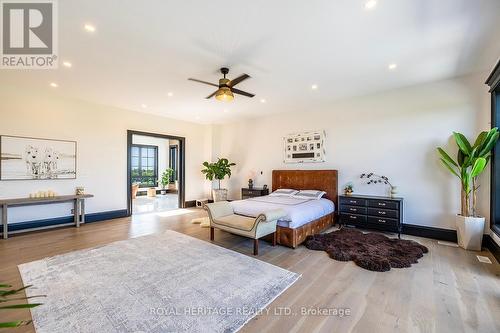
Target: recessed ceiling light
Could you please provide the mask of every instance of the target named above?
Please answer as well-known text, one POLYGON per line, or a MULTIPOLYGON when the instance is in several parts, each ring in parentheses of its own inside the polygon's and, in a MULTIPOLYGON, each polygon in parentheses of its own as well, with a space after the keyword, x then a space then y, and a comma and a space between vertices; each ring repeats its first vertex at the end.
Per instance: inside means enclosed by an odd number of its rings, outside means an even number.
POLYGON ((147 108, 147 105, 145 104, 141 104, 142 109, 143 108, 147 108))
POLYGON ((312 90, 317 90, 318 89, 318 85, 317 84, 313 84, 311 87, 312 90))
POLYGON ((397 64, 396 63, 392 63, 388 65, 388 69, 391 70, 395 70, 397 68, 397 64))
POLYGON ((63 67, 64 66, 68 68, 71 68, 72 67, 72 63, 68 62, 69 61, 64 61, 63 63, 63 67))
POLYGON ((84 27, 85 30, 89 32, 95 32, 96 29, 95 26, 94 26, 90 24, 85 24, 84 27))
POLYGON ((377 4, 377 1, 375 0, 368 0, 367 2, 366 0, 364 7, 366 10, 370 10, 375 8, 377 4))
POLYGON ((262 103, 266 103, 267 102, 266 99, 261 99, 260 102, 262 103))
POLYGON ((167 95, 168 97, 172 97, 174 95, 173 92, 168 92, 167 95))
POLYGON ((51 85, 50 86, 54 88, 57 88, 58 86, 58 84, 53 82, 49 84, 51 85))

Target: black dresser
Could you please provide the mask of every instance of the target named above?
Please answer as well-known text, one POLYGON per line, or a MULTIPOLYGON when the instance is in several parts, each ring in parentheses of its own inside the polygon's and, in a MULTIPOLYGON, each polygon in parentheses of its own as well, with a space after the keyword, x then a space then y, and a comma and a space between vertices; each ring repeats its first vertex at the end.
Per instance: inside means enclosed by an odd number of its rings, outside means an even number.
POLYGON ((266 189, 254 187, 252 188, 242 188, 241 191, 241 195, 242 199, 246 199, 254 197, 264 196, 269 194, 269 189, 266 188, 266 189))
POLYGON ((343 225, 350 225, 362 228, 383 230, 384 231, 397 232, 399 239, 403 220, 403 198, 394 198, 374 196, 354 195, 347 196, 342 194, 339 198, 339 203, 340 223, 343 225))

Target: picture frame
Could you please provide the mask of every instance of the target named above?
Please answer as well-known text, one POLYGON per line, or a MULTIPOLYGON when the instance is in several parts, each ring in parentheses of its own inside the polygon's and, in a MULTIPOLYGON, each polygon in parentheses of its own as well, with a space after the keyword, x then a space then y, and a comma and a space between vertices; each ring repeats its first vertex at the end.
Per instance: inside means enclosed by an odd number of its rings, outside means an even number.
POLYGON ((5 135, 0 135, 0 181, 15 180, 45 180, 68 179, 76 179, 77 173, 77 142, 73 141, 19 136, 5 135))

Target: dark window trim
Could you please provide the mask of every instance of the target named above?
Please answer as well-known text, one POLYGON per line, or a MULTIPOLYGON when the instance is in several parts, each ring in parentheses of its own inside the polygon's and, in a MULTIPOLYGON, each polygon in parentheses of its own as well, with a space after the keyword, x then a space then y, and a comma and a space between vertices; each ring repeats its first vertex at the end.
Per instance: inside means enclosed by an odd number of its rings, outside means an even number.
MULTIPOLYGON (((500 145, 497 144, 492 152, 491 163, 490 192, 490 229, 500 237, 500 193, 497 193, 497 189, 500 184, 500 145)), ((485 83, 490 87, 491 99, 491 127, 500 127, 500 105, 498 102, 500 99, 500 58, 499 60, 488 77, 485 83)))
MULTIPOLYGON (((132 143, 131 148, 138 147, 140 152, 139 155, 139 169, 140 177, 144 177, 142 174, 142 148, 150 149, 154 149, 155 153, 154 159, 154 175, 152 176, 146 176, 149 178, 153 178, 155 188, 158 184, 158 176, 159 178, 158 171, 158 146, 152 145, 136 144, 132 143)), ((148 185, 144 185, 140 187, 151 187, 148 185)))
POLYGON ((185 195, 185 159, 186 141, 184 137, 180 137, 176 136, 145 132, 133 130, 127 130, 127 204, 127 215, 131 217, 132 211, 132 205, 131 190, 132 186, 131 179, 131 148, 133 135, 138 135, 147 136, 179 141, 179 152, 178 156, 179 160, 179 191, 178 196, 179 204, 179 208, 186 208, 185 195))

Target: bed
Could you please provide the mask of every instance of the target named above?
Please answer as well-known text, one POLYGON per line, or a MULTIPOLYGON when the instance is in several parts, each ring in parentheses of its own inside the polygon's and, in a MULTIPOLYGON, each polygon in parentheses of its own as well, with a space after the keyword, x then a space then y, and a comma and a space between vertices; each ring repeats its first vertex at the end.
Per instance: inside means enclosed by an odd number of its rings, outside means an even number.
POLYGON ((277 232, 277 240, 278 244, 294 248, 303 242, 308 235, 316 234, 335 224, 335 209, 338 203, 337 186, 338 173, 337 170, 274 170, 272 174, 272 191, 282 188, 286 188, 300 190, 312 189, 325 191, 326 193, 320 200, 310 200, 286 197, 276 197, 268 196, 236 201, 231 203, 236 214, 250 216, 256 216, 263 211, 280 208, 286 211, 287 217, 278 221, 277 232))

